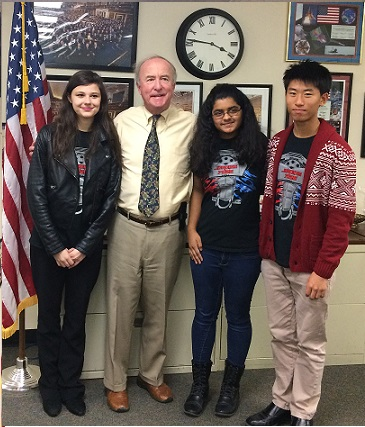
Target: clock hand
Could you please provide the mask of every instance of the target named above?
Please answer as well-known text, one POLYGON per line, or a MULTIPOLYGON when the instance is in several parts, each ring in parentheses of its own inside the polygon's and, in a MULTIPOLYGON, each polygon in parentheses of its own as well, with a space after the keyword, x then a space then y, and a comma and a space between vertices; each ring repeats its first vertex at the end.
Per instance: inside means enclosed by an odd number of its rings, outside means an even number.
POLYGON ((216 47, 220 49, 220 51, 226 51, 224 47, 221 47, 217 45, 213 42, 208 42, 195 39, 186 39, 189 41, 199 43, 206 44, 216 47))
POLYGON ((220 51, 222 51, 227 52, 225 48, 224 47, 220 47, 215 45, 217 47, 219 47, 220 51))
POLYGON ((211 45, 211 42, 208 42, 195 39, 186 39, 189 41, 199 43, 211 45))

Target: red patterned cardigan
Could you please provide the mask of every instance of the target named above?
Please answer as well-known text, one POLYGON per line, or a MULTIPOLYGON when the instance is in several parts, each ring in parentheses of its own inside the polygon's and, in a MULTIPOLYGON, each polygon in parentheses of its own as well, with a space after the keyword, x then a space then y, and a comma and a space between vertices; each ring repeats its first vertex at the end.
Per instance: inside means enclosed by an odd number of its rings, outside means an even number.
MULTIPOLYGON (((290 269, 294 272, 314 272, 320 276, 329 279, 338 265, 348 245, 348 233, 352 224, 356 208, 356 158, 349 144, 338 134, 334 128, 322 119, 320 125, 312 144, 306 164, 302 193, 294 226, 290 257, 290 269)), ((275 261, 274 240, 274 208, 276 185, 279 162, 293 125, 277 134, 270 140, 267 159, 268 163, 268 169, 262 207, 262 218, 260 226, 260 253, 263 258, 275 261)))

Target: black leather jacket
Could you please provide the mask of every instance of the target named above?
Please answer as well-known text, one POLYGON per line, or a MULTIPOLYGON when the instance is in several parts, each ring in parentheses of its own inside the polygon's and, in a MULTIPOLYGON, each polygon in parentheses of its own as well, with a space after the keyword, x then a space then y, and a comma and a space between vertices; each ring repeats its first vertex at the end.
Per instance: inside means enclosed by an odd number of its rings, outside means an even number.
MULTIPOLYGON (((30 243, 37 233, 45 249, 51 256, 65 249, 67 232, 71 227, 77 210, 80 191, 76 155, 72 149, 62 160, 54 158, 51 141, 52 135, 52 125, 47 125, 41 129, 38 135, 30 165, 27 187, 27 195, 29 207, 36 231, 32 233, 30 243)), ((116 200, 120 190, 120 170, 105 138, 101 134, 99 144, 97 149, 88 162, 83 188, 83 227, 86 231, 83 236, 74 247, 84 254, 89 256, 102 240, 116 206, 116 200)))

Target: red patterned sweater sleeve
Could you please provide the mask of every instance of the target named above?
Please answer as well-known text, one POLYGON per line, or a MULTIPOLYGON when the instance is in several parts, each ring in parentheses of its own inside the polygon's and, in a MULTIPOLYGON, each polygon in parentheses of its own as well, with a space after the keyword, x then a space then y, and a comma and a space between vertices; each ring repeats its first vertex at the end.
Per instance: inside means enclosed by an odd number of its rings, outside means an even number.
MULTIPOLYGON (((325 146, 322 152, 326 158, 330 157, 332 164, 331 170, 332 174, 331 180, 329 183, 327 225, 323 238, 323 243, 313 270, 322 277, 331 277, 335 269, 338 265, 348 245, 348 233, 352 225, 356 209, 356 160, 355 155, 348 144, 341 141, 330 140, 325 146)), ((328 167, 325 163, 321 168, 328 167)), ((310 195, 310 189, 308 186, 308 192, 310 195)), ((320 157, 317 161, 321 161, 320 157)))

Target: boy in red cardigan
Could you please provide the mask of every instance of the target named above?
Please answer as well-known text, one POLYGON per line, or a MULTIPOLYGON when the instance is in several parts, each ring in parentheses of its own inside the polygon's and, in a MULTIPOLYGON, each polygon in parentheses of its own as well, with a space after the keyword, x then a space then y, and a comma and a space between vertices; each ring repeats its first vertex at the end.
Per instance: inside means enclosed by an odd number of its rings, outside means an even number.
POLYGON ((285 71, 283 79, 288 112, 293 120, 293 124, 273 137, 269 143, 267 176, 262 208, 262 219, 260 229, 260 251, 262 258, 262 271, 265 287, 270 331, 272 335, 272 348, 276 376, 272 391, 272 402, 262 411, 247 418, 247 425, 264 426, 285 424, 305 426, 313 424, 313 418, 320 398, 322 377, 324 368, 326 336, 325 327, 330 289, 333 284, 334 273, 348 245, 348 235, 354 216, 356 205, 355 191, 356 177, 355 155, 346 141, 325 121, 317 118, 319 107, 327 103, 331 86, 331 75, 327 68, 313 61, 306 60, 292 65, 285 71))

